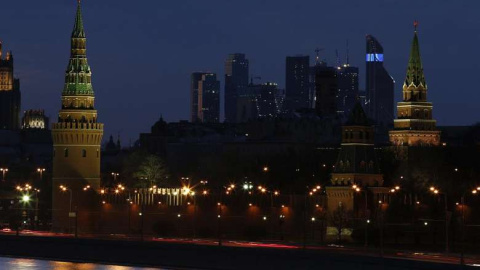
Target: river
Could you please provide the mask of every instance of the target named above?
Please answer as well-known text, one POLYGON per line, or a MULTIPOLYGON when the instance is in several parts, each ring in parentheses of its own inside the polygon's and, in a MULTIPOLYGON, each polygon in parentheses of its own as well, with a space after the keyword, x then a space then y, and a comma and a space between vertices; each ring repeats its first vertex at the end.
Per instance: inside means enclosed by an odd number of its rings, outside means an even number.
POLYGON ((0 257, 0 269, 5 270, 154 270, 158 270, 161 268, 151 268, 133 267, 127 266, 105 265, 90 263, 74 263, 68 262, 52 261, 32 259, 14 258, 0 257))

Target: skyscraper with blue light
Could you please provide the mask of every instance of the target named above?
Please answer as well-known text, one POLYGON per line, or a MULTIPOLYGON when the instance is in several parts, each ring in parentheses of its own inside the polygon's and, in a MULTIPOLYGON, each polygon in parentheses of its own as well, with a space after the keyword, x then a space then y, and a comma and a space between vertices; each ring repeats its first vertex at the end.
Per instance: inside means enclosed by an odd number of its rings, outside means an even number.
POLYGON ((377 134, 376 138, 381 142, 388 142, 388 130, 393 127, 394 111, 394 90, 395 82, 384 66, 384 52, 383 48, 376 38, 368 34, 366 38, 366 110, 369 118, 374 121, 375 126, 375 130, 377 134))

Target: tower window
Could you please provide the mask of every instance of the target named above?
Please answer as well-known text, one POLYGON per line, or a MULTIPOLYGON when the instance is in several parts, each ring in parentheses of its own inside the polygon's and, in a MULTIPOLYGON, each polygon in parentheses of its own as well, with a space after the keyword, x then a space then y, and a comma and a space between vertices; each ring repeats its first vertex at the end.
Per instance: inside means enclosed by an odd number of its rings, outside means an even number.
POLYGON ((69 152, 68 148, 65 148, 64 151, 64 157, 68 157, 69 153, 69 152))
POLYGON ((84 148, 82 151, 82 156, 83 158, 87 157, 87 152, 84 148))

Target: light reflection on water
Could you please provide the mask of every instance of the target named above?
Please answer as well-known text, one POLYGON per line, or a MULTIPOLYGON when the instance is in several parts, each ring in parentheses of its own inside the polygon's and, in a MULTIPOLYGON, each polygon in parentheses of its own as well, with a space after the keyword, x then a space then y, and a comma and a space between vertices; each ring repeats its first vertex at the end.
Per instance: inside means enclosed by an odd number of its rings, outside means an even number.
POLYGON ((0 269, 5 270, 154 270, 154 269, 158 270, 160 268, 150 268, 132 267, 109 265, 104 265, 88 263, 76 263, 53 261, 48 261, 28 259, 16 258, 8 258, 0 257, 0 269))

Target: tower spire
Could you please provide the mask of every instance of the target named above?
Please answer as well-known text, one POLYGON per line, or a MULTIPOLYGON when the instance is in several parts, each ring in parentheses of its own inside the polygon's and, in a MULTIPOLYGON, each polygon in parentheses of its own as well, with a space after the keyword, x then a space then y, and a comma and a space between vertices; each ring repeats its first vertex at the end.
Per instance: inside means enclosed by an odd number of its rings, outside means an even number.
POLYGON ((418 37, 417 32, 418 23, 416 20, 414 23, 415 32, 414 30, 414 36, 411 48, 410 56, 407 69, 407 73, 405 83, 407 87, 412 85, 416 87, 423 86, 421 87, 427 88, 421 59, 420 52, 418 37))
POLYGON ((69 64, 66 71, 65 84, 63 95, 88 95, 93 96, 94 94, 91 79, 91 70, 87 60, 86 49, 86 38, 81 9, 81 4, 80 0, 77 0, 77 8, 74 25, 71 37, 71 52, 69 64))
POLYGON ((74 27, 72 34, 72 38, 86 38, 83 24, 83 21, 81 9, 81 1, 79 0, 77 0, 77 10, 74 27))

